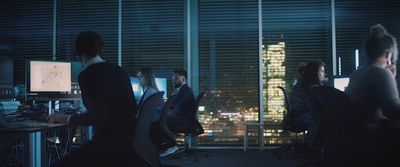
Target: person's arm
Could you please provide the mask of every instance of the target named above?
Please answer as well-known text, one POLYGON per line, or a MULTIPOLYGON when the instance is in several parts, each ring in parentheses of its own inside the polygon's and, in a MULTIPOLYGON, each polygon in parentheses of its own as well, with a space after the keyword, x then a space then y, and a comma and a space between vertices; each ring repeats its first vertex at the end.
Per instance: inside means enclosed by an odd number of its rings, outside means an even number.
POLYGON ((180 89, 176 96, 170 107, 171 111, 172 110, 178 105, 182 103, 188 98, 189 94, 188 89, 190 89, 189 87, 185 86, 181 88, 181 91, 180 89))
POLYGON ((377 73, 373 79, 373 89, 374 93, 377 97, 379 106, 380 106, 386 116, 390 118, 400 119, 400 101, 396 82, 394 79, 393 74, 387 69, 383 69, 377 73))
POLYGON ((388 68, 392 74, 394 78, 396 78, 397 72, 397 68, 395 64, 391 64, 387 66, 389 67, 388 68))
MULTIPOLYGON (((94 78, 96 77, 86 75, 85 77, 80 77, 79 79, 79 83, 82 94, 82 99, 87 110, 85 113, 75 115, 71 117, 70 121, 73 125, 82 126, 86 126, 93 125, 95 119, 100 119, 101 115, 105 113, 102 111, 106 109, 101 105, 105 103, 103 99, 102 91, 98 90, 98 86, 97 85, 101 83, 94 78)), ((96 120, 99 121, 101 120, 96 120)))
POLYGON ((92 121, 89 120, 91 120, 89 116, 89 111, 87 111, 84 113, 73 115, 72 115, 69 122, 73 125, 78 126, 88 126, 92 125, 92 121))

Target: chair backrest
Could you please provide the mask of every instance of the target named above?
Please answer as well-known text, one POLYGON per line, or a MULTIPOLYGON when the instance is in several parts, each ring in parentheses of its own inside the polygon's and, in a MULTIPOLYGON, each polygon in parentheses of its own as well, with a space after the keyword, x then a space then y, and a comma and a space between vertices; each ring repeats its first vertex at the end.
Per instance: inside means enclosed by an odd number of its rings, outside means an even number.
POLYGON ((190 125, 179 127, 175 127, 174 132, 179 133, 185 133, 185 135, 197 136, 204 133, 204 129, 203 128, 199 122, 196 116, 197 114, 199 105, 202 98, 205 94, 206 93, 202 92, 198 94, 195 99, 195 108, 194 106, 195 111, 193 113, 191 120, 192 123, 190 125))
POLYGON ((146 99, 143 103, 138 119, 138 123, 136 129, 134 141, 134 145, 137 152, 148 162, 152 164, 152 166, 161 166, 161 163, 159 159, 159 153, 157 148, 152 142, 150 138, 150 129, 155 112, 161 107, 161 109, 164 105, 163 96, 162 98, 163 92, 157 92, 146 99))
POLYGON ((163 131, 168 137, 171 140, 175 140, 174 134, 171 132, 167 125, 167 119, 168 113, 172 104, 176 97, 176 94, 173 95, 167 99, 163 108, 160 118, 160 126, 163 131))
POLYGON ((290 102, 289 97, 284 87, 280 86, 277 87, 277 88, 282 90, 282 91, 284 95, 285 106, 286 110, 283 114, 282 126, 283 130, 285 130, 298 133, 303 132, 306 130, 306 126, 305 128, 303 124, 296 123, 296 121, 291 117, 292 109, 290 102))
POLYGON ((201 92, 196 96, 195 101, 196 105, 198 106, 200 102, 200 101, 205 94, 205 92, 201 92))
POLYGON ((195 101, 195 112, 193 113, 197 114, 195 116, 197 115, 199 106, 201 100, 205 94, 205 92, 201 92, 196 96, 195 101))
POLYGON ((285 111, 284 116, 291 112, 291 108, 292 110, 289 100, 289 98, 286 91, 284 87, 280 86, 277 86, 278 89, 281 89, 284 95, 284 97, 286 112, 285 111))
POLYGON ((166 100, 168 101, 166 101, 164 106, 160 117, 160 121, 161 123, 165 123, 166 125, 166 121, 168 113, 172 104, 176 97, 176 94, 173 95, 166 100))
POLYGON ((348 96, 343 92, 331 87, 321 86, 323 87, 316 87, 310 88, 307 92, 310 98, 310 110, 315 116, 317 124, 317 131, 315 139, 315 143, 323 148, 324 148, 324 156, 326 164, 330 164, 330 166, 342 166, 340 165, 334 165, 342 162, 352 154, 354 150, 353 149, 357 142, 357 119, 356 114, 348 96))
POLYGON ((204 97, 205 93, 206 92, 201 92, 196 96, 195 101, 195 112, 193 113, 197 113, 196 114, 194 118, 193 125, 191 129, 191 134, 195 136, 197 136, 204 133, 204 129, 203 128, 199 122, 197 118, 199 106, 201 99, 204 97))

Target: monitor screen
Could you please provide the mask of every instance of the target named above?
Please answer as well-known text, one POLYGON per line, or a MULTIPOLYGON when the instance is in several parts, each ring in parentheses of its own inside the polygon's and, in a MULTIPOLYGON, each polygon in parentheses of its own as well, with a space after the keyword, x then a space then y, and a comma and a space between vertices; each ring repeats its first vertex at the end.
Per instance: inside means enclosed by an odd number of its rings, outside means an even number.
POLYGON ((76 63, 56 61, 44 61, 32 60, 27 63, 26 83, 27 93, 27 100, 73 100, 81 98, 81 94, 78 83, 76 78, 79 73, 81 68, 76 63))
POLYGON ((12 99, 14 98, 13 89, 14 85, 13 84, 13 62, 12 57, 5 53, 1 52, 0 53, 0 100, 7 100, 12 99))
POLYGON ((164 91, 164 93, 163 98, 166 99, 167 99, 167 93, 168 95, 167 88, 167 78, 155 78, 156 84, 159 90, 160 91, 164 91))
POLYGON ((131 80, 131 84, 132 88, 135 98, 135 99, 138 103, 140 99, 142 94, 141 88, 139 84, 139 79, 135 77, 131 77, 130 80, 131 80))
POLYGON ((347 76, 336 76, 336 78, 335 76, 333 80, 334 84, 333 82, 335 88, 342 91, 346 91, 345 90, 347 87, 349 83, 349 77, 347 76))
MULTIPOLYGON (((143 93, 142 89, 139 83, 139 79, 136 77, 131 77, 131 83, 134 95, 137 102, 139 101, 143 93)), ((167 99, 167 78, 155 78, 156 84, 159 91, 164 91, 163 99, 167 99)))
POLYGON ((47 61, 49 62, 41 61, 30 61, 30 91, 35 92, 66 92, 71 91, 71 63, 67 62, 55 62, 47 61))

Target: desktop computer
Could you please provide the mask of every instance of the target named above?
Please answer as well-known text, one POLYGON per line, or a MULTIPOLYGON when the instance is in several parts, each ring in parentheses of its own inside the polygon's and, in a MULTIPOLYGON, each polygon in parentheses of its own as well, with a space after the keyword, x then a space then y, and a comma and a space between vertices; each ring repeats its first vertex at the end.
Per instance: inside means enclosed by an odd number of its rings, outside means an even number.
POLYGON ((139 83, 139 79, 136 77, 130 77, 131 84, 132 88, 135 98, 135 99, 137 103, 139 102, 142 95, 142 91, 141 87, 139 83))
MULTIPOLYGON (((135 98, 137 102, 139 101, 143 93, 143 91, 139 83, 139 79, 136 77, 132 77, 130 78, 133 91, 135 98)), ((167 88, 167 78, 155 78, 155 80, 157 87, 159 90, 160 91, 164 91, 163 98, 166 99, 167 99, 167 93, 168 95, 167 88)))
POLYGON ((160 91, 164 91, 164 94, 163 97, 165 101, 168 97, 167 96, 168 93, 167 90, 167 78, 155 78, 156 84, 159 90, 160 91))
POLYGON ((76 100, 81 98, 81 94, 77 80, 77 77, 80 71, 81 66, 75 62, 50 61, 42 60, 32 60, 27 62, 26 75, 26 97, 27 101, 40 101, 63 100, 76 100))

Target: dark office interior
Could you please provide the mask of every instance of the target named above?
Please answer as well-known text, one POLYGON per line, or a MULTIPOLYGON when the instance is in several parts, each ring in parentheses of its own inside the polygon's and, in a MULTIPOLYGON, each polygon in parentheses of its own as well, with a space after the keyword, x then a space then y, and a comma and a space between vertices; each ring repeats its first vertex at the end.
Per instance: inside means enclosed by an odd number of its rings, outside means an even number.
POLYGON ((400 148, 400 125, 399 68, 396 68, 400 35, 400 1, 396 0, 111 0, 1 0, 0 8, 0 167, 79 166, 179 166, 183 167, 222 166, 245 167, 268 166, 280 167, 311 166, 400 166, 395 156, 400 148))

